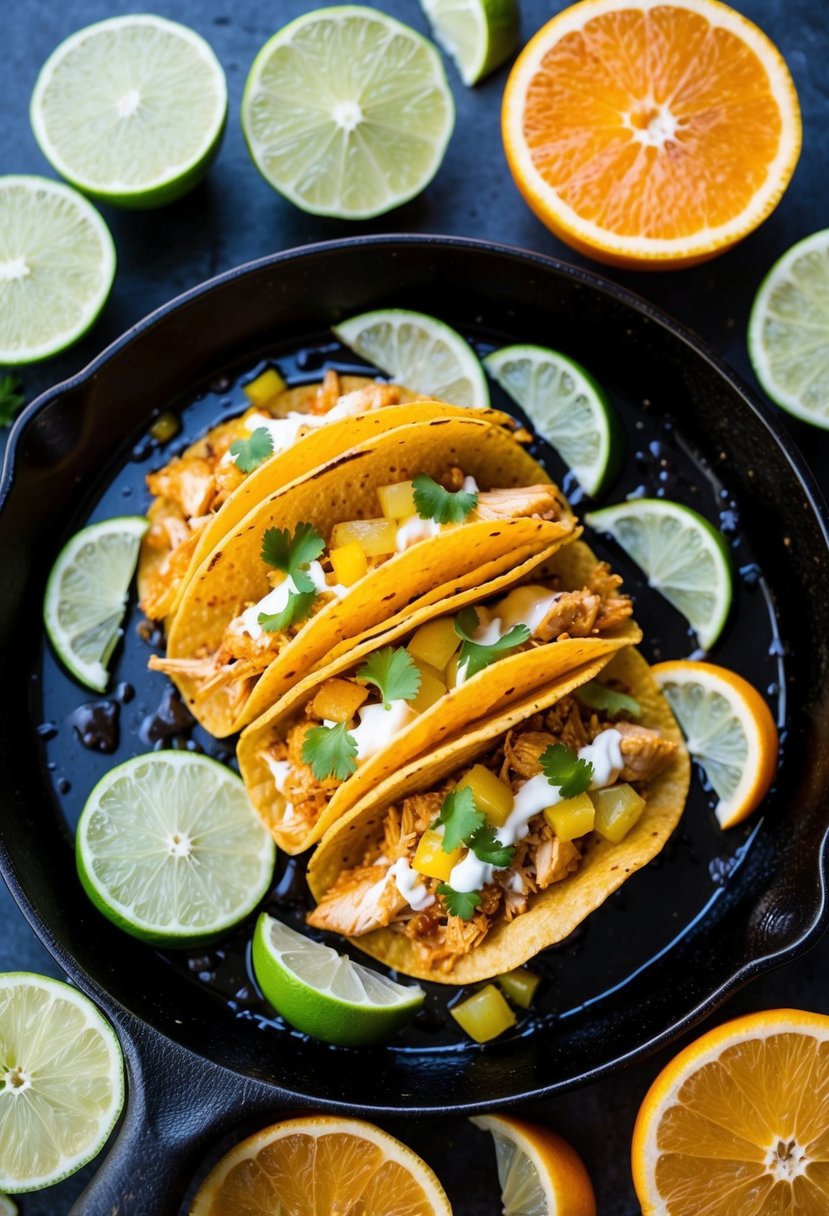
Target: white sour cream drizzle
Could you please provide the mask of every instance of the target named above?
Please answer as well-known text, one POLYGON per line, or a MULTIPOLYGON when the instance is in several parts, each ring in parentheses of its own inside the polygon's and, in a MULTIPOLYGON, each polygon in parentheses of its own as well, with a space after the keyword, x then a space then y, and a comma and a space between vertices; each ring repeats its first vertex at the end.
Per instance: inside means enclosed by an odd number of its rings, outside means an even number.
POLYGON ((412 870, 407 859, 403 857, 398 859, 390 868, 390 873, 400 894, 414 911, 421 911, 435 903, 435 897, 429 893, 420 876, 412 870))
MULTIPOLYGON (((315 429, 357 414, 366 412, 379 407, 379 403, 373 404, 367 403, 363 394, 345 394, 326 414, 309 414, 292 411, 283 417, 275 418, 270 415, 255 413, 246 418, 244 424, 247 431, 251 433, 258 429, 265 429, 271 437, 273 445, 273 454, 286 451, 297 442, 301 430, 315 429)), ((234 458, 228 449, 221 460, 223 464, 233 463, 234 458)))
MULTIPOLYGON (((396 551, 401 552, 420 541, 431 538, 439 534, 448 525, 443 525, 431 519, 422 519, 419 515, 414 515, 398 526, 396 533, 396 551)), ((462 489, 467 492, 478 493, 478 486, 474 477, 466 476, 463 481, 462 489)))
MULTIPOLYGON (((248 608, 241 615, 242 628, 256 641, 263 635, 263 629, 258 620, 260 614, 277 614, 286 607, 290 593, 297 593, 298 590, 291 576, 288 576, 259 601, 248 608)), ((340 598, 351 589, 341 584, 329 584, 320 562, 315 560, 308 564, 306 571, 318 593, 323 591, 340 598)))
POLYGON ((357 744, 357 762, 363 762, 390 745, 398 734, 418 715, 406 700, 398 699, 390 702, 387 710, 382 703, 363 706, 358 711, 360 724, 349 732, 357 744))
POLYGON ((290 762, 286 760, 277 760, 265 752, 260 754, 272 775, 277 792, 283 797, 284 803, 282 811, 282 826, 289 826, 295 819, 293 804, 285 796, 285 787, 292 768, 290 762))

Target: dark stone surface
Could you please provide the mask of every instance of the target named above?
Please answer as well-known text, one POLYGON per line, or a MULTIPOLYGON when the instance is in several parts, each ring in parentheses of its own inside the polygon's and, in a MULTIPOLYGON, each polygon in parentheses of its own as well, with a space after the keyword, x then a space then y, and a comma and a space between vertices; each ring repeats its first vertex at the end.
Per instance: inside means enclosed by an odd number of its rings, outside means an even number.
MULTIPOLYGON (((181 291, 222 270, 273 251, 326 238, 371 231, 444 232, 482 237, 520 245, 576 262, 584 261, 553 238, 523 205, 509 177, 500 144, 498 114, 505 69, 473 91, 464 90, 451 64, 447 69, 459 109, 456 132, 443 168, 423 197, 378 221, 353 225, 306 216, 271 191, 250 164, 237 116, 245 76, 256 50, 278 26, 312 6, 297 0, 266 7, 250 0, 157 0, 152 10, 189 24, 208 37, 226 68, 230 92, 230 118, 224 146, 206 182, 189 197, 161 212, 133 213, 104 209, 118 248, 119 270, 112 298, 98 326, 86 340, 66 355, 24 373, 27 399, 77 370, 130 324, 181 291)), ((690 271, 652 275, 605 271, 693 327, 753 383, 745 352, 745 327, 753 293, 771 262, 794 241, 825 225, 829 154, 829 110, 825 66, 829 49, 829 14, 813 0, 743 0, 737 6, 770 34, 786 57, 798 86, 804 117, 804 151, 792 184, 778 210, 757 233, 718 260, 690 271)), ((40 64, 63 37, 89 22, 136 7, 125 0, 0 0, 5 70, 0 75, 0 173, 53 174, 34 143, 27 117, 29 96, 40 64)), ((583 1154, 596 1185, 601 1216, 630 1216, 638 1210, 629 1181, 629 1143, 636 1109, 650 1081, 670 1053, 530 1112, 565 1133, 583 1154)), ((499 1211, 489 1151, 452 1121, 427 1121, 394 1128, 423 1152, 445 1180, 459 1216, 482 1216, 499 1211), (472 1199, 465 1180, 476 1177, 472 1199)), ((723 1009, 723 1016, 774 1006, 798 1006, 829 1012, 825 980, 829 949, 825 941, 804 958, 755 982, 723 1009)), ((0 888, 0 970, 58 971, 18 913, 4 888, 0 888)), ((20 1199, 22 1216, 63 1216, 94 1171, 93 1165, 53 1189, 20 1199)), ((791 430, 825 485, 829 465, 829 436, 792 422, 791 430)), ((561 5, 523 0, 522 36, 525 40, 561 5)), ((382 7, 426 32, 426 24, 416 0, 386 0, 382 7)))

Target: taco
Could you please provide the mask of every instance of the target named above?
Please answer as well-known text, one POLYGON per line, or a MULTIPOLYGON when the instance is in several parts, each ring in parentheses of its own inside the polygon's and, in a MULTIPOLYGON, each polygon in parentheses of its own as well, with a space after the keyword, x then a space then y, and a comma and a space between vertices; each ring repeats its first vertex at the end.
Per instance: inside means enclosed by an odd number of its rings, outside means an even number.
POLYGON ((306 919, 312 927, 344 934, 369 955, 409 976, 462 985, 507 972, 568 935, 617 888, 661 850, 682 816, 691 769, 680 731, 644 660, 630 647, 604 666, 589 664, 483 724, 460 733, 429 756, 403 768, 356 806, 323 838, 308 866, 308 883, 318 904, 306 919))
POLYGON ((434 750, 460 730, 561 677, 563 673, 638 641, 642 635, 631 619, 632 601, 620 591, 621 580, 581 542, 573 542, 555 552, 536 555, 489 585, 490 599, 481 604, 478 587, 453 598, 453 612, 420 622, 421 614, 368 640, 305 679, 243 732, 236 752, 249 798, 281 849, 292 854, 304 851, 372 788, 418 756, 434 750))
POLYGON ((253 720, 314 668, 337 657, 382 627, 393 628, 424 607, 439 615, 443 602, 469 589, 480 588, 528 558, 575 536, 578 530, 565 499, 536 462, 505 430, 465 415, 411 423, 358 446, 268 496, 213 550, 186 588, 169 630, 166 658, 153 657, 149 665, 172 676, 197 719, 214 735, 228 735, 253 720))

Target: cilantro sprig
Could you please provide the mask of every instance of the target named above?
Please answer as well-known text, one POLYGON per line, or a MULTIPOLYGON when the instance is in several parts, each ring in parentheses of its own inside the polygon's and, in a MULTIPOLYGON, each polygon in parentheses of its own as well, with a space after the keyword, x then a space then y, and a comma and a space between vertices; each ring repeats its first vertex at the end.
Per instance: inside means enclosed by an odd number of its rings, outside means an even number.
POLYGON ((500 868, 505 868, 509 866, 515 853, 515 847, 511 845, 506 845, 499 840, 496 833, 496 828, 491 825, 484 825, 476 830, 472 836, 466 842, 479 861, 500 868))
POLYGON ((266 427, 259 427, 252 432, 249 438, 238 439, 230 445, 230 453, 241 472, 248 474, 252 472, 262 464, 273 452, 273 437, 266 427))
POLYGON ((531 638, 530 627, 523 623, 519 623, 511 627, 503 636, 492 643, 486 644, 474 640, 473 634, 479 625, 480 619, 474 607, 468 607, 461 610, 455 617, 454 626, 455 631, 462 640, 458 661, 458 669, 463 668, 467 680, 531 638))
MULTIPOLYGON (((465 844, 480 862, 502 869, 509 866, 514 856, 516 846, 504 844, 497 836, 497 829, 486 822, 485 814, 477 808, 472 788, 465 786, 450 791, 445 797, 439 814, 432 827, 442 824, 444 828, 442 848, 444 852, 450 853, 465 844)), ((469 921, 482 900, 478 891, 460 892, 443 882, 437 889, 438 893, 444 896, 448 913, 469 921)))
POLYGON ((356 677, 358 682, 374 684, 380 693, 385 709, 389 709, 391 701, 396 700, 410 701, 416 697, 420 689, 421 681, 421 673, 410 653, 404 648, 387 646, 372 654, 357 670, 356 677))
POLYGON ((642 712, 641 705, 632 697, 598 681, 591 680, 578 688, 575 693, 578 700, 588 708, 606 712, 609 716, 614 717, 624 713, 635 718, 639 718, 642 712))
POLYGON ((317 781, 323 781, 330 777, 343 781, 356 770, 357 743, 353 737, 346 729, 345 723, 340 722, 333 726, 312 726, 306 733, 301 750, 301 757, 304 763, 310 766, 317 781))
POLYGON ((277 613, 259 613, 257 619, 260 626, 264 631, 270 633, 286 630, 290 625, 304 621, 311 614, 316 597, 316 589, 309 592, 295 592, 289 590, 287 602, 282 610, 277 613))
POLYGON ((457 916, 466 921, 471 920, 482 900, 480 893, 475 891, 469 892, 459 892, 446 883, 441 883, 437 888, 437 893, 443 896, 449 915, 457 916))
POLYGON ((472 789, 467 786, 451 790, 445 797, 435 824, 442 824, 444 828, 443 843, 442 847, 444 852, 450 853, 465 843, 485 824, 485 814, 477 809, 472 789))
POLYGON ((476 506, 478 501, 478 494, 474 491, 447 491, 429 476, 425 474, 418 474, 413 479, 413 492, 415 507, 420 518, 431 519, 440 524, 457 523, 463 522, 476 506))
POLYGON ((291 581, 286 604, 278 613, 260 613, 257 619, 261 627, 268 633, 286 629, 290 625, 306 619, 310 614, 317 595, 317 589, 307 570, 307 565, 321 555, 325 548, 325 541, 311 524, 299 522, 292 534, 289 529, 270 528, 265 531, 261 551, 262 560, 285 574, 291 581))
POLYGON ((11 425, 15 415, 24 404, 25 398, 21 390, 22 386, 20 380, 12 374, 0 375, 0 426, 6 427, 11 425))
POLYGON ((539 759, 540 766, 549 783, 559 788, 562 799, 573 798, 587 790, 593 775, 593 766, 591 762, 579 758, 574 750, 562 744, 555 744, 547 747, 539 759))

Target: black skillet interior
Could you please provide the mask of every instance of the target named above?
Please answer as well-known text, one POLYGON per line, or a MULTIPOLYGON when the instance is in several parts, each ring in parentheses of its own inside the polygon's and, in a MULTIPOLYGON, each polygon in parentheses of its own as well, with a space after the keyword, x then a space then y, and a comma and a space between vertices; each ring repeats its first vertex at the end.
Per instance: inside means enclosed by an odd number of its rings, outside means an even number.
MULTIPOLYGON (((150 317, 76 380, 51 392, 20 424, 11 444, 0 524, 0 633, 4 692, 0 741, 3 869, 24 909, 63 965, 112 1010, 122 1009, 201 1056, 288 1093, 356 1111, 390 1112, 485 1106, 574 1084, 678 1031, 739 982, 812 940, 823 922, 827 773, 820 756, 829 702, 829 603, 811 590, 829 585, 825 519, 785 438, 726 371, 647 305, 583 272, 515 251, 439 238, 382 238, 344 242, 278 256, 224 277, 150 317), (72 829, 92 784, 112 764, 154 746, 198 746, 230 759, 228 748, 189 728, 161 677, 144 671, 152 640, 141 639, 134 607, 115 661, 111 694, 98 705, 64 673, 43 642, 39 608, 46 574, 63 540, 87 521, 145 509, 144 476, 183 442, 245 403, 237 384, 269 358, 294 382, 317 379, 322 362, 354 369, 360 362, 334 343, 328 326, 344 316, 375 306, 412 306, 456 325, 481 351, 515 341, 550 344, 583 361, 608 390, 626 425, 623 472, 602 501, 616 501, 640 487, 693 505, 724 530, 733 548, 736 605, 713 659, 738 669, 767 694, 783 729, 783 767, 760 816, 726 834, 720 833, 697 775, 682 826, 661 857, 614 896, 579 932, 539 962, 545 979, 537 1012, 510 1035, 484 1049, 463 1042, 445 1011, 452 990, 432 988, 425 1016, 387 1048, 353 1051, 310 1043, 281 1025, 259 1000, 244 967, 249 925, 215 950, 165 956, 124 936, 96 914, 79 888, 72 856, 72 829), (161 451, 146 438, 150 420, 171 407, 183 416, 183 432, 161 451)), ((694 646, 681 620, 614 548, 590 538, 627 578, 650 658, 686 656, 694 646)), ((302 883, 294 865, 282 862, 268 908, 299 923, 302 883)), ((565 472, 547 448, 540 453, 557 479, 565 472)))

